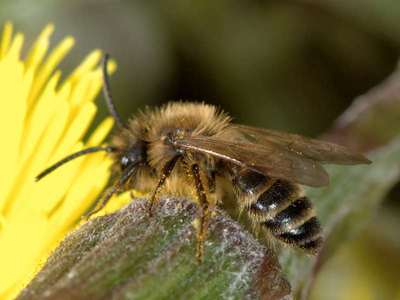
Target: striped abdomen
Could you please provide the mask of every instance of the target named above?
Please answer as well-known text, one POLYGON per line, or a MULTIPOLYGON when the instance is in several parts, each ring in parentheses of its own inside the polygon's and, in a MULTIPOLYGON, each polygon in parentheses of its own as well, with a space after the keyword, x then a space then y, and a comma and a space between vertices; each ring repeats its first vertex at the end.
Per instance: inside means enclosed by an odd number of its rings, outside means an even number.
POLYGON ((304 196, 300 186, 284 180, 270 178, 261 174, 247 170, 237 173, 233 180, 234 185, 241 203, 242 208, 246 210, 252 219, 259 223, 271 233, 275 237, 283 242, 302 249, 312 254, 316 254, 322 245, 323 240, 321 227, 315 214, 312 203, 308 198, 304 196))

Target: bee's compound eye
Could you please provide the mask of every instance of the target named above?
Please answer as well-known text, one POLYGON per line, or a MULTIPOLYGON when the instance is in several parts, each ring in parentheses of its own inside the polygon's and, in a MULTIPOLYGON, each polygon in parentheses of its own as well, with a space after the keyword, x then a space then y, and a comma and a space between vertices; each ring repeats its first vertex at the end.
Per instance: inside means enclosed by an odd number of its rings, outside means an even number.
POLYGON ((141 141, 133 145, 120 155, 119 163, 122 170, 130 166, 132 167, 141 164, 145 162, 146 158, 146 152, 145 154, 146 149, 141 141))
POLYGON ((125 168, 129 163, 129 158, 126 156, 122 156, 120 161, 122 168, 125 168))

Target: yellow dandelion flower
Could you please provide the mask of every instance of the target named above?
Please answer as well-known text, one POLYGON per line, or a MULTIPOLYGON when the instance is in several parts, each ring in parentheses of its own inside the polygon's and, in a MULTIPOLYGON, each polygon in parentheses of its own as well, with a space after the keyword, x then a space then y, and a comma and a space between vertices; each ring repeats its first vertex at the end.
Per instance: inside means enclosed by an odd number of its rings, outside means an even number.
MULTIPOLYGON (((65 156, 84 147, 100 145, 114 125, 111 118, 105 119, 86 141, 82 141, 97 111, 94 100, 102 85, 100 68, 98 66, 101 53, 97 50, 89 54, 81 64, 64 80, 60 82, 61 73, 56 67, 74 45, 73 37, 67 37, 48 53, 53 26, 49 25, 43 30, 24 59, 20 57, 25 35, 18 33, 14 34, 12 25, 8 22, 4 27, 0 42, 0 139, 2 143, 0 158, 1 173, 0 188, 0 299, 13 299, 29 281, 57 244, 77 223, 84 212, 90 207, 109 179, 109 167, 112 161, 103 153, 97 153, 80 158, 62 168, 44 180, 35 183, 34 178, 43 168, 65 156)), ((106 211, 114 210, 120 206, 120 202, 115 202, 106 211)), ((111 64, 110 71, 115 68, 115 64, 111 64)))

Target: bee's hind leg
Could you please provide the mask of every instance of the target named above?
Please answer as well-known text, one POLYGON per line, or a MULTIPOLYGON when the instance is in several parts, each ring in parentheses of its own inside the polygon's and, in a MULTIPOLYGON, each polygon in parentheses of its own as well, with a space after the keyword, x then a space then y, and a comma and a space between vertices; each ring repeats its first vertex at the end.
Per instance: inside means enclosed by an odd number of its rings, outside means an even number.
POLYGON ((191 172, 193 176, 194 180, 200 208, 200 222, 197 233, 197 238, 196 257, 199 263, 201 263, 203 259, 204 253, 204 243, 207 237, 208 228, 209 222, 211 216, 210 203, 208 202, 207 195, 202 182, 200 172, 200 167, 196 164, 191 165, 191 172))

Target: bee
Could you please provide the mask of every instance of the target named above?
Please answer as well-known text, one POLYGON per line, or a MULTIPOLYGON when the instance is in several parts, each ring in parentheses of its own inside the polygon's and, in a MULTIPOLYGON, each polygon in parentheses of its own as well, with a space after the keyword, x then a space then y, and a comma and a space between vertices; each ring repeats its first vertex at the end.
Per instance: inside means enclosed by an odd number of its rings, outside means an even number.
POLYGON ((197 201, 199 212, 197 231, 197 260, 202 260, 209 222, 214 208, 222 198, 226 184, 223 189, 221 182, 229 182, 228 188, 232 189, 240 210, 246 212, 252 222, 263 228, 279 241, 310 254, 317 254, 323 243, 322 229, 312 203, 303 192, 302 185, 317 187, 328 185, 329 180, 328 175, 320 164, 328 163, 350 165, 371 163, 363 155, 354 153, 342 146, 293 134, 236 124, 232 120, 227 114, 214 106, 202 103, 184 102, 171 102, 159 108, 143 110, 126 124, 122 120, 116 109, 111 96, 107 67, 108 55, 104 56, 103 63, 103 90, 108 108, 118 127, 118 132, 113 136, 111 145, 102 147, 91 147, 72 154, 59 161, 39 174, 36 179, 41 179, 62 165, 80 156, 104 150, 112 155, 114 166, 119 175, 116 181, 108 188, 95 208, 88 214, 90 215, 102 209, 114 194, 133 189, 149 193, 149 211, 151 216, 153 206, 161 195, 181 195, 197 201))

